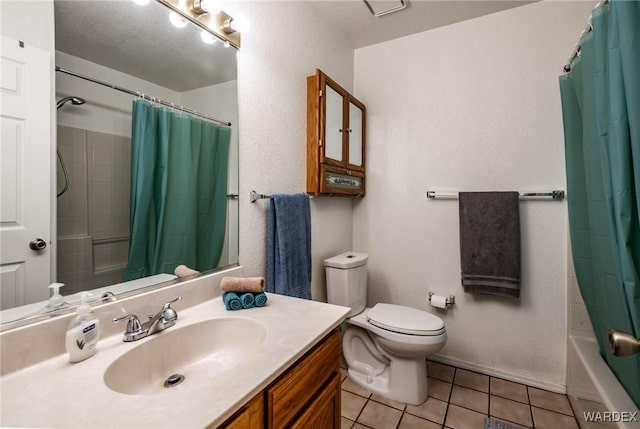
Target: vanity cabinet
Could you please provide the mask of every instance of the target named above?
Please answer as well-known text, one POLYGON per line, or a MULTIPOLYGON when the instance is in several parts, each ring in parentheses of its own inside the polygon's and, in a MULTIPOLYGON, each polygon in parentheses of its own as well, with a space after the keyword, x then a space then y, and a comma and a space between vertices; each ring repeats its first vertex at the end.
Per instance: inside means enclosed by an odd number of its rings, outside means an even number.
POLYGON ((340 401, 341 397, 340 384, 341 377, 339 369, 340 348, 339 343, 339 330, 335 329, 311 350, 296 362, 290 368, 219 427, 226 429, 266 429, 290 428, 335 429, 340 428, 340 401))
POLYGON ((307 193, 315 195, 346 195, 361 197, 365 195, 365 148, 366 108, 361 102, 317 68, 316 74, 307 78, 307 193))
POLYGON ((219 427, 226 429, 260 429, 264 428, 264 408, 263 391, 257 395, 244 406, 222 425, 219 427))

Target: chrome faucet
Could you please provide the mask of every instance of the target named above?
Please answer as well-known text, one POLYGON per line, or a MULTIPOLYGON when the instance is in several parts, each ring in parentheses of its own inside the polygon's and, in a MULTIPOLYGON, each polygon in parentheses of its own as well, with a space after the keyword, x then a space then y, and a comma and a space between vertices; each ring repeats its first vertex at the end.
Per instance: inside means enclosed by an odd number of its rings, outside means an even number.
POLYGON ((128 342, 136 341, 173 326, 176 322, 178 317, 177 313, 171 306, 171 304, 181 300, 181 295, 175 299, 164 304, 162 309, 155 316, 150 316, 148 321, 141 324, 139 318, 134 314, 130 314, 117 318, 112 319, 115 324, 126 320, 127 324, 124 335, 123 341, 128 342))

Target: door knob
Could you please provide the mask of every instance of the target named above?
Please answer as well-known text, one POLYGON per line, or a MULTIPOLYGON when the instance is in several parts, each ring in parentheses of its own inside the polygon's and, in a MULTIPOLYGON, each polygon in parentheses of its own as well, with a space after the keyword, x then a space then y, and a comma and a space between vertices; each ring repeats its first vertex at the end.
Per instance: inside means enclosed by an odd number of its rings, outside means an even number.
POLYGON ((47 246, 47 242, 40 238, 37 238, 29 242, 29 246, 32 250, 39 251, 44 250, 47 246))

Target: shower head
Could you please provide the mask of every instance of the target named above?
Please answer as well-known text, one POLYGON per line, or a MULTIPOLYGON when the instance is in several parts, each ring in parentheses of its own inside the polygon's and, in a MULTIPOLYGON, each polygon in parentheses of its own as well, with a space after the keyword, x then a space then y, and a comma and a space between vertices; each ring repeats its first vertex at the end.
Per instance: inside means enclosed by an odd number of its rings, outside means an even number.
POLYGON ((81 105, 86 103, 86 102, 83 98, 72 96, 67 97, 63 98, 57 102, 57 109, 59 109, 65 104, 70 101, 72 105, 81 105))

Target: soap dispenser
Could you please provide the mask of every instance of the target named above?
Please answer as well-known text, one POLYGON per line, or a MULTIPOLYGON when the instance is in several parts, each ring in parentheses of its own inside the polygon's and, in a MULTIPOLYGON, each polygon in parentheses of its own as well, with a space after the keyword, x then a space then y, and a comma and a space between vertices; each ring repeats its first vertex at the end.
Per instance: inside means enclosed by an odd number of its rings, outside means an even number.
POLYGON ((66 333, 66 349, 69 355, 69 361, 73 363, 81 361, 93 356, 96 352, 96 347, 99 337, 99 320, 91 310, 90 305, 85 301, 93 295, 85 291, 80 293, 81 304, 79 305, 66 333))
POLYGON ((52 294, 48 301, 47 305, 45 310, 50 310, 57 309, 68 303, 67 303, 59 292, 60 288, 65 285, 62 283, 52 283, 47 287, 52 290, 52 294))

